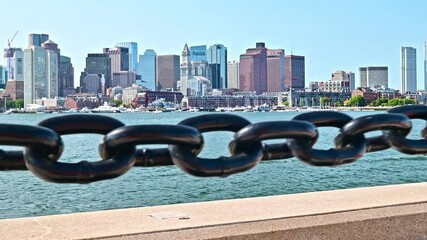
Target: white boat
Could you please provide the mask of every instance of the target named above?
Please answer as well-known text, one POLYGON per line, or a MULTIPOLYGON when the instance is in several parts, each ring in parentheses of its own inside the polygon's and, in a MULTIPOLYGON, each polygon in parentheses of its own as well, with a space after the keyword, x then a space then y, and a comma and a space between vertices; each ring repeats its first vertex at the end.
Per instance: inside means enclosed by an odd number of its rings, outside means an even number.
POLYGON ((82 109, 77 112, 84 113, 91 113, 93 112, 89 109, 90 108, 84 107, 82 109))
POLYGON ((105 102, 103 106, 100 106, 91 110, 92 113, 120 113, 120 111, 117 107, 113 107, 107 104, 109 103, 105 102))

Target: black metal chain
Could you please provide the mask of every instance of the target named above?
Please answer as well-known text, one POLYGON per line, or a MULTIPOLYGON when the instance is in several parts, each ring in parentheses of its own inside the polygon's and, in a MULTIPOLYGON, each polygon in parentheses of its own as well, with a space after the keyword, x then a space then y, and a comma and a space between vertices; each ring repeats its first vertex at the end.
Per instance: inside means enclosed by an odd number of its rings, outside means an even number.
POLYGON ((411 119, 422 119, 427 121, 427 105, 411 105, 394 108, 385 113, 353 118, 341 112, 327 111, 303 113, 288 121, 279 121, 263 122, 251 124, 248 120, 233 114, 205 114, 187 119, 176 125, 140 125, 126 126, 121 122, 113 118, 101 115, 81 114, 56 117, 42 121, 36 126, 9 124, 0 124, 0 145, 23 146, 25 151, 8 151, 0 150, 0 170, 29 170, 37 176, 48 181, 60 183, 86 183, 118 177, 133 167, 147 167, 175 165, 187 173, 200 177, 226 176, 251 169, 261 161, 265 161, 295 157, 302 161, 315 166, 336 166, 353 162, 367 153, 393 148, 405 154, 427 154, 427 127, 422 130, 421 135, 423 139, 415 140, 406 138, 412 128, 411 119), (58 162, 65 147, 60 135, 90 133, 106 135, 98 147, 101 160, 94 162, 83 161, 76 163, 68 163, 58 162), (228 131, 235 132, 233 139, 229 144, 230 157, 221 156, 212 160, 198 157, 204 146, 203 133, 212 131, 228 131), (335 148, 327 150, 320 150, 312 148, 319 137, 317 127, 335 127, 341 129, 335 140, 335 148), (169 148, 149 149, 136 149, 137 145, 166 144, 169 148), (366 138, 365 133, 382 130, 381 136, 366 138), (262 142, 274 139, 284 139, 282 143, 268 144, 262 142))

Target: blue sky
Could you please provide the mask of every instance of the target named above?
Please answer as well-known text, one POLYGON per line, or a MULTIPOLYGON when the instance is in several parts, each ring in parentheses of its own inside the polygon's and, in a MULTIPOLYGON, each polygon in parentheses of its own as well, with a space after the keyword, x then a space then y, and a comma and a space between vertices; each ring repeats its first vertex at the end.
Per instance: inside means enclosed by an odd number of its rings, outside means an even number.
POLYGON ((411 46, 417 48, 418 76, 418 89, 423 88, 423 70, 424 52, 423 45, 427 38, 427 1, 422 0, 404 1, 367 0, 349 1, 328 0, 318 1, 310 0, 288 1, 275 0, 255 1, 251 0, 239 1, 224 0, 208 1, 186 0, 175 1, 171 0, 142 1, 80 0, 66 1, 40 0, 36 1, 15 0, 2 4, 2 30, 0 36, 0 47, 5 48, 9 39, 19 29, 19 33, 13 43, 13 47, 27 48, 29 33, 47 33, 54 42, 58 43, 62 54, 71 57, 75 68, 75 79, 76 85, 83 69, 87 53, 101 52, 103 47, 113 47, 117 42, 130 41, 138 42, 140 55, 147 48, 154 49, 159 54, 180 54, 184 44, 195 45, 220 43, 228 47, 228 60, 238 60, 240 54, 245 52, 246 48, 253 47, 257 41, 264 41, 268 48, 283 48, 287 53, 306 56, 306 82, 329 79, 332 72, 340 69, 355 72, 358 84, 358 66, 389 66, 389 85, 397 89, 400 85, 400 46, 411 46))

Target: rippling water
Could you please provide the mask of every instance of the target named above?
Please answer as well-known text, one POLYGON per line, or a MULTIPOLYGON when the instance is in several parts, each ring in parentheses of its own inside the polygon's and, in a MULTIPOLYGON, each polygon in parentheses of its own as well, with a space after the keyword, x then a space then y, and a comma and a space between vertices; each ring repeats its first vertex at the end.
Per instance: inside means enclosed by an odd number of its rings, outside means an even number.
MULTIPOLYGON (((197 178, 184 173, 174 166, 153 168, 134 168, 119 178, 85 185, 71 184, 53 184, 39 179, 27 171, 0 172, 0 218, 11 218, 124 208, 180 203, 263 196, 306 192, 416 182, 427 181, 427 165, 425 156, 414 156, 401 154, 394 150, 368 154, 355 163, 332 168, 311 167, 295 159, 263 162, 252 170, 225 178, 197 178)), ((74 162, 90 159, 98 160, 97 146, 103 136, 91 134, 63 136, 65 148, 61 161, 74 162)), ((123 121, 126 125, 145 124, 175 124, 186 118, 204 113, 164 113, 160 114, 140 113, 107 115, 123 121)), ((221 155, 228 155, 227 145, 233 134, 229 132, 205 133, 205 147, 201 155, 205 157, 215 157, 221 155)), ((235 113, 253 122, 291 119, 298 113, 235 113)), ((0 123, 8 123, 35 124, 44 119, 56 115, 0 115, 0 123)), ((331 147, 338 130, 334 128, 319 128, 320 137, 316 147, 326 149, 331 147)), ((411 138, 417 138, 424 125, 421 121, 414 121, 414 129, 411 133, 411 138)), ((348 112, 353 117, 375 113, 348 112)), ((12 149, 5 146, 4 149, 12 149)))

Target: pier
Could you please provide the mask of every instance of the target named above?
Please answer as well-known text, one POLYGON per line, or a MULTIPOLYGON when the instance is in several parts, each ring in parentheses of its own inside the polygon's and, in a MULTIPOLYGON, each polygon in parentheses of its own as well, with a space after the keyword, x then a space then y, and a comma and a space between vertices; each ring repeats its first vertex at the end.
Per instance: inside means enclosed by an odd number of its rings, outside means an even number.
POLYGON ((60 215, 0 220, 0 234, 3 239, 121 239, 125 240, 138 239, 427 239, 427 183, 406 184, 317 192, 253 198, 169 205, 60 215))

